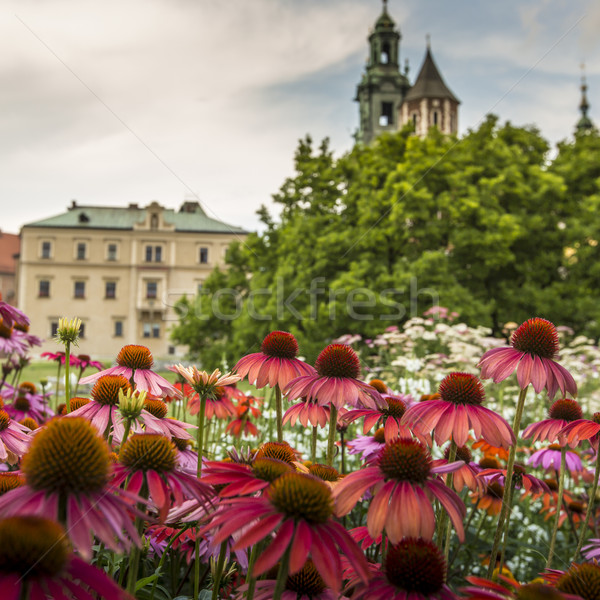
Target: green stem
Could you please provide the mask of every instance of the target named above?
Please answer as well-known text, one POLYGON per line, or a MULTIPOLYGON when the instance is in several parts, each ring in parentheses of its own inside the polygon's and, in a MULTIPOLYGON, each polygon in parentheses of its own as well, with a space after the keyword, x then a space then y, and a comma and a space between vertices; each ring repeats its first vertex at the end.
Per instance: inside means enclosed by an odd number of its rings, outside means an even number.
POLYGON ((67 414, 70 413, 70 343, 68 340, 65 344, 65 396, 66 410, 67 414))
POLYGON ((128 418, 127 418, 125 423, 124 428, 123 436, 121 442, 121 446, 124 445, 128 438, 131 427, 132 421, 132 419, 128 418))
MULTIPOLYGON (((448 520, 447 518, 446 533, 444 551, 444 556, 447 564, 449 558, 450 542, 452 535, 452 524, 449 518, 448 520)), ((448 459, 448 463, 451 463, 455 461, 457 452, 457 447, 456 443, 453 439, 451 442, 449 454, 448 459)), ((453 479, 453 474, 451 471, 447 476, 446 484, 451 490, 453 479)))
POLYGON ((591 491, 588 497, 588 506, 587 506, 585 518, 582 525, 581 532, 577 546, 577 547, 573 556, 572 562, 576 561, 584 542, 594 505, 598 484, 600 472, 600 465, 599 454, 597 451, 596 456, 596 463, 593 483, 591 491))
POLYGON ((198 460, 197 475, 199 479, 201 475, 202 465, 203 450, 204 438, 204 429, 205 411, 207 399, 205 395, 200 395, 200 408, 198 413, 197 422, 197 430, 198 460))
MULTIPOLYGON (((134 596, 138 572, 141 553, 141 549, 135 544, 130 554, 128 575, 127 582, 127 591, 134 596)), ((143 528, 143 522, 138 516, 136 519, 136 525, 139 535, 143 528)))
POLYGON ((561 447, 561 459, 559 477, 559 484, 557 502, 555 519, 552 533, 550 541, 550 546, 546 565, 546 569, 550 569, 552 564, 557 534, 562 507, 562 503, 564 490, 564 482, 566 467, 566 452, 567 450, 566 445, 561 447))
POLYGON ((58 407, 59 401, 59 386, 60 380, 61 364, 60 357, 58 361, 57 375, 56 386, 55 403, 54 410, 56 411, 58 407))
POLYGON ((316 463, 316 457, 317 439, 318 433, 317 426, 313 426, 312 430, 311 439, 311 460, 313 464, 316 463))
MULTIPOLYGON (((511 511, 509 511, 506 518, 505 523, 504 529, 502 546, 500 554, 499 573, 502 573, 503 566, 505 561, 506 550, 509 533, 510 521, 511 515, 511 511)), ((510 495, 508 501, 509 506, 513 506, 512 505, 516 484, 516 480, 513 478, 511 485, 510 495)))
POLYGON ((291 542, 287 548, 282 557, 278 571, 276 585, 273 594, 273 600, 280 600, 286 584, 288 576, 289 565, 289 561, 291 549, 291 542))
POLYGON ((340 433, 341 447, 341 474, 344 475, 346 470, 345 467, 345 447, 344 432, 343 429, 340 433))
POLYGON ((213 583, 212 600, 218 600, 218 595, 220 587, 222 575, 224 568, 227 546, 227 539, 221 545, 217 564, 215 572, 215 577, 213 583))
POLYGON ((200 537, 198 534, 198 527, 196 530, 195 548, 194 559, 194 598, 197 599, 199 595, 200 581, 200 571, 199 548, 200 537))
POLYGON ((247 577, 246 578, 248 582, 248 588, 246 594, 246 600, 253 600, 255 590, 256 582, 256 578, 253 573, 254 567, 255 562, 259 552, 260 543, 253 544, 253 546, 249 556, 248 565, 247 577))
POLYGON ((333 461, 335 445, 335 439, 337 428, 337 417, 338 411, 336 407, 332 404, 330 407, 329 432, 328 438, 327 455, 327 466, 333 466, 333 461))
POLYGON ((499 517, 490 556, 490 562, 487 577, 491 580, 496 564, 496 560, 498 553, 503 532, 503 526, 510 508, 509 499, 512 481, 516 451, 524 405, 528 387, 520 390, 517 406, 513 423, 513 431, 516 437, 515 443, 511 446, 507 465, 501 511, 499 517))
POLYGON ((278 384, 275 387, 276 416, 277 422, 277 440, 279 443, 283 442, 283 431, 282 420, 283 416, 282 403, 282 396, 281 391, 278 384))

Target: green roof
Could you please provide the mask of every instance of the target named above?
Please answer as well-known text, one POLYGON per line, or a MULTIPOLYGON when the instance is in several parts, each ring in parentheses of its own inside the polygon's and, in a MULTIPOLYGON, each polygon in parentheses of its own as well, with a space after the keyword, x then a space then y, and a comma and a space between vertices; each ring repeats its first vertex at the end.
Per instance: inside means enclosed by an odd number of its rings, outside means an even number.
MULTIPOLYGON (((134 225, 143 223, 150 207, 141 208, 136 205, 130 205, 126 207, 86 206, 74 204, 67 212, 45 219, 25 224, 24 227, 48 227, 90 229, 132 230, 134 225)), ((240 227, 232 226, 207 216, 198 203, 194 202, 186 202, 178 212, 173 209, 160 208, 164 222, 175 226, 175 231, 205 233, 234 233, 243 234, 248 233, 240 227)))

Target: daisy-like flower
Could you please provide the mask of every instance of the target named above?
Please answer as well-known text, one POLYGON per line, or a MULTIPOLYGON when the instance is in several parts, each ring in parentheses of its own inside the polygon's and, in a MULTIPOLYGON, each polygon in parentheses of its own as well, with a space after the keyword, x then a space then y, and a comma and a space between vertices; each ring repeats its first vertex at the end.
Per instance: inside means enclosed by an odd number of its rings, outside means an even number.
POLYGON ((215 542, 220 543, 234 533, 245 530, 232 548, 243 549, 273 534, 273 538, 256 561, 253 573, 258 576, 273 567, 289 549, 289 576, 298 573, 310 557, 325 583, 335 591, 339 590, 342 578, 342 567, 340 555, 344 555, 365 582, 369 576, 367 563, 364 555, 342 525, 333 520, 334 502, 330 488, 322 481, 314 477, 300 473, 285 473, 273 481, 260 497, 245 497, 223 500, 205 530, 219 529, 214 535, 215 542))
POLYGON ((146 432, 160 434, 170 438, 175 438, 187 440, 193 437, 188 430, 197 428, 195 426, 173 418, 167 417, 168 411, 167 405, 162 399, 150 397, 145 399, 144 406, 141 416, 145 417, 148 413, 154 417, 154 419, 149 419, 145 418, 143 422, 146 432))
POLYGON ((131 504, 143 500, 109 485, 111 463, 109 447, 89 422, 80 418, 61 418, 52 420, 33 437, 28 452, 24 455, 21 465, 26 484, 3 495, 0 499, 0 517, 30 514, 62 521, 74 546, 84 559, 91 558, 92 533, 109 548, 116 551, 128 551, 132 540, 139 545, 139 538, 134 526, 132 514, 138 514, 131 504))
POLYGON ((277 384, 281 390, 286 387, 291 380, 303 376, 312 375, 316 372, 314 368, 297 358, 299 350, 298 344, 295 338, 291 333, 280 331, 273 331, 265 337, 261 345, 261 352, 250 354, 240 359, 233 369, 241 378, 248 377, 248 381, 259 389, 267 386, 274 388, 277 384))
POLYGON ((594 560, 593 562, 580 564, 576 563, 572 563, 569 569, 563 572, 558 570, 547 570, 544 574, 544 578, 556 588, 560 592, 564 594, 573 594, 575 599, 581 598, 584 600, 595 600, 600 597, 600 565, 594 560))
POLYGON ((236 374, 221 374, 220 369, 215 369, 210 375, 205 371, 200 371, 194 366, 186 367, 180 364, 178 365, 172 365, 167 367, 169 370, 178 374, 199 394, 209 398, 215 398, 218 392, 219 388, 233 384, 240 380, 240 376, 236 374))
POLYGON ((566 425, 574 421, 582 419, 583 415, 581 407, 575 400, 564 398, 554 402, 550 408, 548 414, 549 418, 539 422, 530 424, 524 431, 522 437, 525 439, 532 437, 532 443, 538 441, 557 442, 563 447, 567 442, 566 436, 562 432, 566 425))
MULTIPOLYGON (((231 386, 217 386, 214 390, 214 395, 207 397, 206 402, 205 414, 207 419, 215 417, 219 419, 226 419, 236 414, 235 406, 231 399, 239 396, 239 391, 231 386)), ((199 394, 194 393, 189 399, 187 407, 190 415, 196 415, 200 409, 200 399, 199 394)))
POLYGON ((482 379, 491 379, 496 383, 500 382, 509 377, 516 369, 519 388, 524 389, 531 383, 537 394, 546 388, 551 399, 559 388, 563 395, 577 396, 577 385, 569 372, 554 360, 559 350, 558 334, 554 325, 550 322, 541 318, 533 318, 528 320, 515 330, 511 338, 511 346, 494 348, 485 353, 479 363, 482 379))
POLYGON ((28 326, 30 322, 29 318, 22 311, 2 300, 0 294, 0 319, 4 324, 8 328, 18 325, 28 326))
MULTIPOLYGON (((547 470, 553 470, 557 472, 560 470, 561 456, 561 446, 557 444, 553 444, 548 447, 534 452, 529 459, 528 463, 534 467, 542 467, 547 470)), ((571 451, 566 451, 566 466, 572 476, 583 472, 583 465, 578 454, 571 451)))
POLYGON ((107 375, 122 375, 129 381, 135 383, 136 389, 145 391, 156 396, 175 396, 179 397, 180 393, 173 385, 161 376, 150 370, 154 362, 152 354, 147 347, 139 345, 126 345, 120 351, 117 357, 117 365, 80 379, 79 385, 94 383, 101 377, 107 375))
POLYGON ((202 505, 208 505, 214 494, 208 485, 200 481, 196 477, 177 468, 176 449, 170 439, 164 436, 155 434, 135 434, 122 444, 119 454, 119 463, 115 465, 113 483, 119 485, 127 480, 126 490, 137 495, 145 483, 150 494, 150 499, 159 512, 159 517, 163 522, 171 506, 182 504, 185 499, 193 499, 202 505))
POLYGON ((567 443, 571 448, 575 448, 582 440, 588 440, 596 452, 598 451, 600 427, 600 412, 595 412, 591 420, 585 419, 578 419, 566 424, 564 428, 559 432, 561 436, 565 438, 567 443))
POLYGON ((467 373, 453 372, 443 379, 439 387, 440 399, 417 403, 410 407, 401 419, 403 424, 423 434, 428 434, 435 430, 434 436, 436 442, 439 446, 451 439, 459 446, 464 446, 468 439, 471 428, 476 438, 482 438, 491 444, 507 448, 515 443, 515 436, 511 428, 503 418, 494 412, 482 406, 485 396, 483 386, 477 377, 467 373))
POLYGON ((348 453, 351 454, 361 454, 361 459, 365 462, 369 462, 377 457, 386 444, 385 435, 385 429, 382 427, 375 431, 373 435, 358 436, 353 440, 347 441, 348 453))
MULTIPOLYGON (((52 361, 65 365, 66 359, 66 354, 63 350, 58 352, 43 352, 41 355, 42 358, 46 358, 47 360, 52 361)), ((77 356, 71 353, 69 357, 69 362, 70 366, 77 366, 78 362, 77 356)))
POLYGON ((286 442, 264 442, 256 452, 253 457, 254 460, 261 458, 272 458, 286 462, 292 465, 296 465, 300 459, 300 453, 293 448, 286 442))
POLYGON ((596 560, 600 558, 600 538, 592 538, 588 540, 587 545, 583 546, 582 552, 585 558, 589 561, 596 560))
POLYGON ((476 504, 476 508, 485 510, 488 515, 497 515, 501 512, 503 493, 504 495, 504 485, 496 481, 486 484, 485 489, 471 494, 471 501, 476 504))
POLYGON ((376 464, 347 475, 333 490, 336 501, 336 515, 341 516, 349 513, 367 489, 373 488, 373 496, 367 513, 367 526, 371 537, 376 537, 385 529, 391 543, 396 544, 405 536, 421 537, 425 539, 432 539, 435 528, 435 516, 431 502, 436 498, 449 515, 460 541, 464 540, 463 520, 466 508, 458 495, 438 479, 437 474, 455 471, 462 465, 462 461, 434 466, 430 454, 425 445, 416 440, 395 439, 380 451, 376 464))
POLYGON ((487 457, 497 457, 498 459, 506 461, 509 457, 509 452, 505 448, 493 446, 482 439, 474 441, 471 447, 474 450, 479 450, 487 457))
MULTIPOLYGON (((550 490, 547 484, 542 480, 532 475, 528 474, 523 466, 515 464, 514 468, 513 481, 516 489, 522 489, 524 494, 529 494, 538 495, 545 492, 549 494, 550 490)), ((480 471, 477 475, 478 479, 486 481, 488 485, 495 482, 501 483, 503 486, 506 476, 506 469, 494 468, 487 468, 480 471)))
POLYGON ((126 600, 132 597, 114 583, 103 571, 88 564, 73 553, 69 540, 62 527, 57 523, 46 518, 35 516, 16 516, 0 521, 0 563, 2 567, 0 575, 0 587, 3 593, 3 598, 14 600, 20 598, 66 600, 88 600, 92 597, 107 600, 126 600))
MULTIPOLYGON (((362 408, 351 410, 344 414, 342 418, 346 423, 350 423, 364 416, 363 430, 363 434, 367 434, 376 425, 384 428, 385 441, 389 442, 398 437, 406 439, 412 438, 412 435, 407 426, 401 424, 401 420, 406 411, 406 404, 402 399, 384 395, 385 405, 375 409, 369 408, 362 408)), ((369 383, 374 387, 373 382, 369 383)))
POLYGON ((54 415, 53 411, 47 405, 49 394, 42 394, 38 392, 35 384, 28 382, 23 382, 17 388, 6 385, 2 392, 5 400, 12 399, 12 403, 6 405, 5 409, 11 417, 19 421, 28 417, 32 418, 38 422, 43 422, 50 416, 54 415))
POLYGON ((316 463, 312 463, 307 468, 307 472, 311 475, 323 481, 332 489, 344 478, 344 475, 340 474, 335 468, 327 465, 316 463))
POLYGON ((27 427, 12 420, 6 411, 0 409, 0 461, 15 464, 26 451, 32 438, 28 435, 30 431, 27 427))
POLYGON ((331 404, 338 410, 346 404, 374 408, 386 405, 378 391, 373 387, 358 380, 360 373, 360 361, 355 351, 348 346, 341 344, 331 344, 320 353, 315 364, 316 374, 302 376, 293 380, 285 387, 284 394, 291 399, 305 397, 309 400, 315 400, 322 405, 331 404))
POLYGON ((9 355, 15 353, 20 356, 25 356, 28 351, 28 345, 23 337, 18 335, 19 332, 11 325, 9 328, 3 320, 0 320, 0 352, 9 355))
POLYGON ((351 578, 349 586, 357 586, 352 596, 352 600, 458 600, 458 596, 452 592, 446 584, 446 565, 443 555, 435 544, 420 538, 408 537, 388 549, 382 569, 371 579, 367 585, 362 585, 351 578))
POLYGON ((319 427, 324 428, 328 422, 330 417, 330 410, 329 406, 323 406, 313 400, 302 399, 302 401, 290 407, 283 416, 282 422, 284 425, 289 421, 293 427, 298 420, 305 428, 309 423, 314 427, 321 426, 319 427))
MULTIPOLYGON (((461 446, 456 449, 456 460, 464 462, 463 465, 453 473, 452 485, 457 492, 461 492, 465 486, 471 491, 480 490, 484 487, 484 483, 477 475, 481 469, 478 464, 472 461, 472 454, 467 446, 461 446)), ((444 462, 448 463, 451 447, 449 444, 444 451, 444 462)))
POLYGON ((504 585, 484 578, 471 576, 465 578, 471 585, 460 590, 463 595, 460 596, 466 600, 533 600, 537 599, 544 600, 581 600, 581 597, 562 593, 552 586, 543 583, 537 582, 521 585, 513 579, 501 576, 504 585))
POLYGON ((37 336, 29 333, 29 325, 24 325, 14 324, 14 334, 17 338, 21 338, 30 348, 37 346, 42 346, 43 340, 37 336))

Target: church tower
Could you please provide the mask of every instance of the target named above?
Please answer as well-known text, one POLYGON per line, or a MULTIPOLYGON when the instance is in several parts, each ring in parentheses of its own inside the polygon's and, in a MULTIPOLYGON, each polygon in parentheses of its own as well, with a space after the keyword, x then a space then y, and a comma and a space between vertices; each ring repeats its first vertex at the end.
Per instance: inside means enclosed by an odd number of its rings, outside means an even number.
POLYGON ((424 61, 415 83, 408 91, 401 106, 399 120, 400 127, 411 121, 414 125, 416 135, 426 136, 430 127, 436 126, 443 134, 456 134, 458 129, 458 106, 460 102, 449 89, 441 76, 433 58, 428 40, 426 53, 424 61))
POLYGON ((588 116, 589 104, 587 98, 587 87, 585 75, 582 75, 581 92, 581 101, 579 107, 582 115, 576 125, 576 133, 579 134, 587 133, 588 131, 592 130, 594 126, 592 121, 588 116))
POLYGON ((365 72, 358 86, 355 100, 359 103, 360 119, 359 129, 356 136, 358 142, 368 144, 380 134, 386 131, 395 131, 399 128, 397 120, 399 113, 400 106, 410 85, 406 75, 399 72, 399 45, 401 36, 394 23, 387 11, 387 0, 383 0, 383 11, 375 24, 374 29, 368 37, 369 45, 369 56, 365 72))

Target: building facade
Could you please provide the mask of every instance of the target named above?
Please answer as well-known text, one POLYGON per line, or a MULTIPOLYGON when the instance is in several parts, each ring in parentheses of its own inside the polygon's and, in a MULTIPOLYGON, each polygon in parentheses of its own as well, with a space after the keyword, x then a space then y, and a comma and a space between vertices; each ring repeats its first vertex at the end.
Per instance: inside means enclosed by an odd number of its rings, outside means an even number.
POLYGON ((57 347, 53 339, 60 317, 79 317, 82 321, 81 351, 99 358, 113 359, 124 344, 142 344, 148 347, 155 357, 182 356, 186 348, 175 347, 169 337, 170 328, 177 322, 173 307, 181 296, 196 294, 213 268, 224 264, 226 248, 234 240, 243 241, 248 232, 208 217, 197 202, 184 202, 179 211, 164 208, 155 201, 145 208, 132 204, 126 208, 82 206, 74 202, 66 213, 25 225, 21 231, 21 249, 19 263, 18 305, 32 320, 30 332, 47 340, 40 351, 56 351, 57 347))
POLYGON ((19 235, 5 233, 0 230, 0 297, 6 302, 16 305, 16 285, 17 257, 19 253, 20 245, 19 235))

